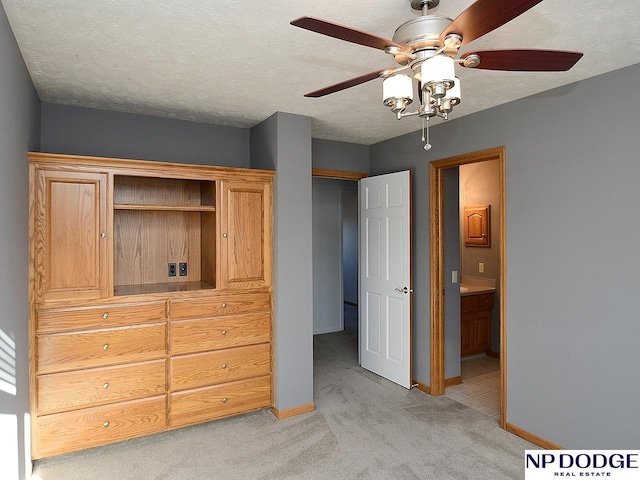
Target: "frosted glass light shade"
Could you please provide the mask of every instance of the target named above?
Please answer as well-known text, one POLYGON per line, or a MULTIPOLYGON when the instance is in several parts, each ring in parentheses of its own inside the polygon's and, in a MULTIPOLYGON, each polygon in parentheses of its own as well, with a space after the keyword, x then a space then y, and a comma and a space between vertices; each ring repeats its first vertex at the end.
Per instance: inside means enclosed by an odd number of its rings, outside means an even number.
POLYGON ((384 104, 392 103, 400 99, 408 100, 409 104, 413 99, 413 86, 411 77, 401 74, 394 75, 383 80, 383 100, 384 104))
POLYGON ((448 56, 442 55, 437 55, 424 61, 420 67, 422 83, 424 84, 440 82, 454 82, 455 77, 454 60, 448 56))

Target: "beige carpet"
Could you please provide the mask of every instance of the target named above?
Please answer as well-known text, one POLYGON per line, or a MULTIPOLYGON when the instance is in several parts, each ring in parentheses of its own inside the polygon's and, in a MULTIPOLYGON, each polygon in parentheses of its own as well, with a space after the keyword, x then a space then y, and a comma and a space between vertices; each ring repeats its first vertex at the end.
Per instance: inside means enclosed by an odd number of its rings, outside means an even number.
POLYGON ((386 479, 491 480, 524 478, 524 450, 534 446, 499 428, 495 420, 445 397, 434 398, 415 389, 408 391, 362 369, 357 364, 357 347, 353 331, 316 336, 314 345, 316 412, 280 421, 267 410, 76 453, 40 460, 34 465, 34 474, 42 480, 94 480, 265 479, 386 479))

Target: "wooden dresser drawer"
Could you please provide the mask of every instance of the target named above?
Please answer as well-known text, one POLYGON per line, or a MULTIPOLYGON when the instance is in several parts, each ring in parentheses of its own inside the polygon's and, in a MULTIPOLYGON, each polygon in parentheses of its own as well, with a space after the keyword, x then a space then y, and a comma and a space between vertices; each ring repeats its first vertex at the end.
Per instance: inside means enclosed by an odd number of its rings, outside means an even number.
POLYGON ((79 408, 160 395, 166 392, 166 360, 161 360, 113 367, 106 367, 69 372, 36 376, 37 386, 38 415, 54 413, 79 408))
POLYGON ((263 311, 271 310, 270 293, 257 293, 251 294, 228 296, 182 299, 172 300, 170 304, 170 313, 171 319, 201 318, 226 315, 263 311))
POLYGON ((158 432, 164 430, 166 425, 165 411, 166 407, 166 395, 161 395, 150 399, 138 400, 103 406, 82 409, 70 412, 60 413, 38 417, 39 450, 36 454, 35 458, 68 452, 158 432))
POLYGON ((170 327, 170 355, 179 355, 268 342, 271 340, 271 313, 265 313, 252 314, 203 319, 172 321, 170 327))
POLYGON ((233 383, 170 394, 170 415, 169 426, 174 427, 198 423, 271 406, 271 377, 267 376, 233 383))
POLYGON ((171 357, 170 378, 170 389, 174 391, 189 389, 230 382, 270 374, 271 370, 270 344, 257 345, 175 357, 171 357))
POLYGON ((37 374, 51 373, 157 359, 166 356, 166 323, 78 333, 46 335, 37 337, 37 374))
POLYGON ((163 321, 166 319, 166 303, 161 301, 136 304, 111 305, 56 309, 39 309, 36 314, 38 333, 52 333, 83 330, 100 329, 163 321))

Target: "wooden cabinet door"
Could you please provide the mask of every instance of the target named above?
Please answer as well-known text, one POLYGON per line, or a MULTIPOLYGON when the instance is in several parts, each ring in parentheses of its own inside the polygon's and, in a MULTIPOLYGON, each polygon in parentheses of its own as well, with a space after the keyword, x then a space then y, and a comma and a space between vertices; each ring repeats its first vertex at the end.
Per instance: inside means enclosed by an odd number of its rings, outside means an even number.
POLYGON ((485 352, 491 349, 491 311, 487 310, 475 312, 475 320, 474 325, 475 329, 474 336, 474 353, 480 353, 485 352))
POLYGON ((221 208, 221 236, 219 244, 221 249, 220 288, 257 288, 271 285, 272 271, 272 189, 270 183, 261 183, 234 181, 226 181, 222 183, 221 208))
POLYGON ((490 206, 485 205, 483 206, 468 206, 464 207, 464 246, 490 247, 490 206))
POLYGON ((107 175, 103 173, 93 173, 50 170, 37 170, 36 196, 35 241, 35 264, 36 296, 38 301, 81 299, 85 300, 101 298, 108 296, 107 231, 107 175))
POLYGON ((461 356, 468 355, 474 353, 474 346, 473 339, 474 327, 473 329, 475 316, 473 313, 462 313, 461 318, 461 356))

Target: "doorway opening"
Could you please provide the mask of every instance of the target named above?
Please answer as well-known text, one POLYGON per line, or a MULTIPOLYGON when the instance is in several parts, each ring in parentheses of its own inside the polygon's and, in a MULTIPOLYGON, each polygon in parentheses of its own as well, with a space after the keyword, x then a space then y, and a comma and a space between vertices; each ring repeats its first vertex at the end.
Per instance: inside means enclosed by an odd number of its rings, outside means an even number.
POLYGON ((312 182, 313 268, 313 305, 314 385, 321 385, 331 380, 323 376, 338 364, 340 369, 351 368, 358 365, 358 203, 358 181, 368 175, 362 173, 314 169, 312 182))
MULTIPOLYGON (((497 248, 498 263, 495 282, 496 302, 495 308, 499 317, 499 331, 493 344, 499 344, 499 352, 494 352, 493 356, 499 356, 499 397, 500 403, 499 416, 500 426, 505 429, 506 421, 506 323, 504 298, 506 281, 505 240, 505 201, 506 196, 505 179, 505 148, 501 147, 431 162, 430 166, 430 221, 431 307, 431 394, 435 396, 445 394, 445 387, 461 383, 445 376, 445 346, 448 340, 451 346, 451 331, 457 332, 457 339, 460 350, 458 357, 472 352, 470 344, 461 345, 465 338, 464 330, 466 323, 479 321, 479 327, 491 321, 486 312, 481 311, 481 304, 472 307, 471 303, 481 301, 468 296, 459 297, 460 292, 458 283, 460 279, 458 274, 460 266, 450 261, 451 245, 447 246, 447 228, 452 229, 451 224, 447 225, 447 220, 451 215, 451 205, 447 205, 445 191, 447 183, 451 186, 451 172, 455 171, 456 182, 460 166, 491 161, 497 162, 499 210, 497 217, 498 232, 491 236, 491 241, 497 248), (457 309, 451 307, 452 300, 456 303, 460 297, 457 309), (453 322, 457 322, 457 330, 449 328, 453 322)), ((477 278, 467 278, 463 280, 479 287, 485 294, 477 296, 487 302, 494 297, 487 294, 487 286, 480 273, 477 278)), ((488 344, 479 344, 477 347, 492 352, 490 339, 488 344)), ((478 270, 484 270, 484 265, 472 260, 478 270)), ((461 237, 465 236, 459 222, 456 227, 461 237)), ((457 248, 465 241, 457 240, 457 248)), ((455 210, 461 211, 456 202, 455 210)), ((474 335, 469 330, 466 335, 474 335)), ((458 380, 463 381, 463 374, 458 380)), ((478 234, 476 240, 482 238, 478 234)), ((464 221, 464 214, 460 220, 464 221)))
POLYGON ((356 181, 331 178, 314 178, 312 183, 313 193, 312 209, 313 221, 313 304, 314 320, 313 331, 314 335, 339 332, 346 329, 357 330, 358 274, 358 186, 356 181))

